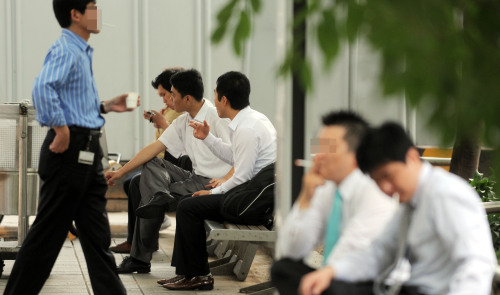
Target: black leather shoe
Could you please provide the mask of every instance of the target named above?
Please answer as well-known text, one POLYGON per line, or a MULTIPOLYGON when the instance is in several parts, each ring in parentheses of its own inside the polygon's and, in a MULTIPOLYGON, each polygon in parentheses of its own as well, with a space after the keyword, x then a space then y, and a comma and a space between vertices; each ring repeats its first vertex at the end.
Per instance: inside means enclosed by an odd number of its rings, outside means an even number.
POLYGON ((212 275, 205 276, 197 276, 190 279, 185 279, 174 283, 164 284, 163 287, 172 290, 212 290, 214 286, 214 280, 212 275))
POLYGON ((169 211, 169 207, 174 205, 178 201, 168 193, 162 192, 156 192, 150 200, 149 203, 140 207, 136 211, 136 215, 142 218, 150 219, 159 217, 164 215, 165 211, 169 211))
POLYGON ((163 285, 167 284, 174 283, 178 282, 182 280, 185 280, 185 276, 183 275, 178 275, 170 279, 162 279, 157 281, 158 284, 163 285))
POLYGON ((150 273, 151 269, 150 270, 151 265, 150 263, 146 263, 138 260, 132 257, 127 256, 118 267, 118 273, 121 274, 137 272, 138 273, 150 273))

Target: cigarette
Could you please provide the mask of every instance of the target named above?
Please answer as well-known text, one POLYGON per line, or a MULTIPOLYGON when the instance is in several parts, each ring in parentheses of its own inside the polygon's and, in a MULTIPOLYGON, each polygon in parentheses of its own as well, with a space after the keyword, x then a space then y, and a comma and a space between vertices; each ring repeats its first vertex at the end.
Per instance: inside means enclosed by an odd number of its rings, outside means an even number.
POLYGON ((313 166, 313 161, 309 160, 300 159, 296 159, 295 162, 295 164, 296 166, 308 168, 313 166))
POLYGON ((104 23, 103 21, 102 25, 114 28, 117 26, 115 25, 107 23, 104 23))

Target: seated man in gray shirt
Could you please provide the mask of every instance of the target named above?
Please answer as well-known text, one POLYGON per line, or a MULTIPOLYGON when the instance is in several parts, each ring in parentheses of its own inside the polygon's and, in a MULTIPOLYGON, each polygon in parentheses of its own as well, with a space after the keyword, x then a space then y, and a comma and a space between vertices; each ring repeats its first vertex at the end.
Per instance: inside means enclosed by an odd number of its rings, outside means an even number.
POLYGON ((486 295, 490 294, 491 283, 495 267, 497 264, 485 211, 475 190, 462 179, 439 168, 434 168, 428 163, 421 161, 417 150, 401 126, 394 123, 386 123, 380 127, 372 130, 364 137, 357 151, 357 160, 361 170, 369 174, 387 195, 399 195, 400 207, 390 224, 375 241, 366 249, 351 254, 314 273, 305 276, 301 282, 300 290, 303 295, 319 294, 326 290, 327 294, 352 294, 354 289, 356 294, 401 294, 463 294, 486 295), (384 286, 390 273, 402 260, 407 260, 411 267, 409 279, 403 282, 397 280, 388 287, 384 286))

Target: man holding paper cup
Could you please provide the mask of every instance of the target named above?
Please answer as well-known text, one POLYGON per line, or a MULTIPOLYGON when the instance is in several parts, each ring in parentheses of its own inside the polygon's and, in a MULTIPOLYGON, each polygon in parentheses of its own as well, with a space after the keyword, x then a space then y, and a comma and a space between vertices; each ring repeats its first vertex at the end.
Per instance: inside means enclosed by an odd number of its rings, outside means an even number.
MULTIPOLYGON (((87 42, 91 34, 97 34, 100 30, 100 11, 93 0, 53 0, 53 7, 56 18, 62 28, 62 35, 51 47, 46 57, 41 71, 35 80, 32 94, 34 106, 37 112, 36 117, 40 124, 50 128, 41 149, 38 173, 43 183, 41 187, 37 216, 18 254, 5 289, 4 294, 38 294, 49 276, 72 222, 75 221, 82 247, 86 260, 94 294, 127 294, 125 289, 117 273, 114 257, 108 249, 110 244, 110 228, 105 207, 106 203, 105 195, 107 188, 101 161, 103 155, 99 142, 102 127, 105 121, 101 114, 109 112, 123 112, 133 110, 126 106, 127 94, 122 95, 100 103, 92 70, 92 58, 93 50, 87 42)), ((136 107, 140 101, 136 95, 136 107)))

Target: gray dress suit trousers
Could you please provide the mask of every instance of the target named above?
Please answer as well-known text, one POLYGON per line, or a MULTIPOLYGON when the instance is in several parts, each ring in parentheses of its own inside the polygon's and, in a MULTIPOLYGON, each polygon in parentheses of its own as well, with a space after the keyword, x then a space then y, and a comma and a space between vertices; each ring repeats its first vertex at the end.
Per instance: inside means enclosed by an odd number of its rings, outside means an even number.
MULTIPOLYGON (((191 194, 197 191, 206 189, 205 186, 209 183, 210 179, 185 170, 173 164, 166 160, 155 157, 143 165, 139 186, 140 190, 141 206, 148 203, 154 194, 158 192, 164 192, 169 193, 176 197, 191 194)), ((159 236, 159 231, 164 216, 153 219, 145 219, 137 217, 135 227, 130 256, 141 261, 148 263, 151 261, 153 252, 156 250, 157 243, 159 236)))

